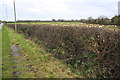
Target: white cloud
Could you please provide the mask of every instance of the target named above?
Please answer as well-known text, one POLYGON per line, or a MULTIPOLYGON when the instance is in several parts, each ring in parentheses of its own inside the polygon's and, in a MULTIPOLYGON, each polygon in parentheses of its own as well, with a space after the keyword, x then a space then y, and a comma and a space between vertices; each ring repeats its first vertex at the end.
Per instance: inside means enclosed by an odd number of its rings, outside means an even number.
MULTIPOLYGON (((120 0, 99 0, 101 1, 95 0, 16 0, 17 19, 50 19, 50 20, 54 18, 57 19, 61 18, 64 19, 75 19, 86 18, 90 16, 95 17, 93 18, 97 18, 99 16, 103 15, 109 17, 111 17, 117 14, 117 2, 120 0)), ((0 11, 2 14, 0 17, 1 19, 5 19, 5 8, 3 8, 2 3, 7 4, 9 17, 9 20, 13 20, 14 19, 13 12, 13 0, 0 0, 0 11)))

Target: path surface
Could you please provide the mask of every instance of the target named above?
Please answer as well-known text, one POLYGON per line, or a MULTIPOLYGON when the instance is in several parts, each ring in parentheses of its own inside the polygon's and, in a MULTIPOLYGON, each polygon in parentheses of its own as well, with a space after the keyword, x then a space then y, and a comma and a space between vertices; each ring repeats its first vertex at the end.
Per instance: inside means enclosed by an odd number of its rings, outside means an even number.
POLYGON ((0 30, 1 30, 3 25, 5 24, 3 23, 1 23, 0 26, 0 30))
MULTIPOLYGON (((17 64, 16 61, 20 60, 15 58, 18 56, 20 56, 20 53, 18 53, 20 50, 18 46, 14 45, 12 46, 11 47, 12 52, 10 54, 12 57, 11 61, 12 59, 14 61, 13 66, 14 69, 18 67, 14 64, 17 64)), ((19 78, 20 77, 16 74, 22 74, 17 71, 13 71, 13 77, 15 78, 19 78)))
POLYGON ((9 54, 13 57, 11 59, 13 63, 12 67, 13 65, 13 71, 12 75, 13 73, 13 78, 20 78, 21 75, 25 75, 25 73, 30 72, 31 72, 30 67, 31 69, 32 65, 27 65, 28 62, 24 65, 20 63, 25 63, 25 61, 20 58, 23 57, 22 53, 19 52, 21 51, 17 45, 13 45, 9 48, 13 51, 9 54), (29 68, 29 69, 28 70, 28 68, 29 68))

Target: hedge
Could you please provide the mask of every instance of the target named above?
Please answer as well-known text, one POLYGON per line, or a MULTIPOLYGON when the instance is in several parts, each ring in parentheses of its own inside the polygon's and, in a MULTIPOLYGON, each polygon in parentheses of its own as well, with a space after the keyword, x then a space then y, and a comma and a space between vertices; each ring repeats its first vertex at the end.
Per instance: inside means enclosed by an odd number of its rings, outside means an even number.
MULTIPOLYGON (((54 56, 62 61, 66 64, 70 66, 72 70, 78 74, 83 76, 85 77, 100 78, 109 78, 120 77, 120 31, 115 31, 102 28, 93 27, 89 28, 84 26, 75 27, 77 26, 58 26, 42 24, 19 24, 18 27, 18 32, 23 34, 26 36, 24 37, 30 38, 37 43, 44 46, 48 52, 52 53, 54 56)), ((14 24, 13 26, 12 24, 8 26, 14 28, 14 24)))

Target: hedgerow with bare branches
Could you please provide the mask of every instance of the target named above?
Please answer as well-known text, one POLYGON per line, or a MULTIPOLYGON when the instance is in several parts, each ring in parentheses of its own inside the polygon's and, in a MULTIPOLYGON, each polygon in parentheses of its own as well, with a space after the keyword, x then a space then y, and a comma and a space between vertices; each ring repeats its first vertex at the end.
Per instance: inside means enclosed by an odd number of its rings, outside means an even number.
MULTIPOLYGON (((18 26, 18 32, 23 34, 28 38, 30 38, 37 43, 41 45, 41 44, 47 49, 45 50, 51 53, 57 58, 61 60, 68 65, 70 65, 71 69, 74 72, 85 77, 101 77, 105 77, 109 78, 120 77, 120 31, 117 30, 117 31, 105 29, 103 28, 92 27, 78 26, 80 27, 72 26, 57 26, 41 24, 32 25, 33 24, 21 24, 16 26, 18 26)), ((12 24, 8 26, 11 27, 15 27, 12 24)))

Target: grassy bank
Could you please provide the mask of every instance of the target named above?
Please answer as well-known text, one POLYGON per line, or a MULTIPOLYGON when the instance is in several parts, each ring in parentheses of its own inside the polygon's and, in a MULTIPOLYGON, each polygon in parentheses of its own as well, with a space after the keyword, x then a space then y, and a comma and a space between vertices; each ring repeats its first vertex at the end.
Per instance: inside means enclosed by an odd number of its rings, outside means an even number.
POLYGON ((4 42, 4 44, 8 45, 3 47, 5 47, 5 49, 9 49, 8 43, 9 44, 10 42, 10 45, 15 45, 19 46, 21 50, 20 52, 22 55, 18 57, 19 61, 16 61, 17 65, 15 66, 30 66, 29 68, 27 67, 19 67, 10 69, 10 64, 13 63, 9 60, 8 60, 10 57, 8 55, 9 50, 3 50, 8 52, 6 52, 3 53, 4 55, 3 56, 4 61, 3 64, 4 64, 3 68, 5 68, 3 73, 3 77, 6 78, 12 77, 10 76, 13 75, 11 72, 17 71, 21 73, 23 73, 18 76, 21 78, 70 78, 77 77, 76 75, 71 72, 69 68, 68 68, 62 63, 57 59, 53 57, 50 53, 46 53, 46 51, 41 47, 29 40, 24 38, 23 35, 17 33, 13 30, 9 28, 5 27, 5 33, 3 30, 4 36, 4 37, 6 40, 5 36, 9 36, 9 40, 8 38, 5 44, 4 42), (9 34, 8 35, 6 31, 8 31, 9 34), (5 54, 4 53, 7 53, 5 54), (30 72, 27 72, 28 71, 30 72), (10 75, 7 75, 8 74, 10 75))
POLYGON ((9 55, 10 51, 9 47, 10 49, 10 40, 8 35, 8 31, 6 30, 5 25, 2 29, 2 64, 3 62, 2 68, 3 72, 2 70, 2 75, 3 79, 4 77, 8 78, 12 78, 12 62, 10 62, 10 60, 11 56, 9 55))
POLYGON ((2 77, 2 30, 0 30, 0 80, 2 77))

